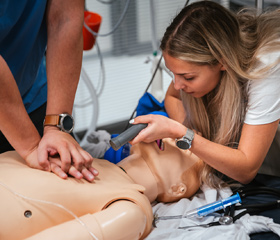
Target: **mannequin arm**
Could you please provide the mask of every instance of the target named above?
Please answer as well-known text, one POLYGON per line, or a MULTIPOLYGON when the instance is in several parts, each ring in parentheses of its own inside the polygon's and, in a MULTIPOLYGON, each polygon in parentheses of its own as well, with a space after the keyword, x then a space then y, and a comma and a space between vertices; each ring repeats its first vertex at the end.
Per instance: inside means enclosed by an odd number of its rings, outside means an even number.
POLYGON ((96 239, 101 240, 126 240, 141 239, 146 225, 146 217, 140 207, 134 203, 129 201, 122 200, 113 203, 106 209, 93 214, 89 214, 79 217, 81 221, 86 224, 87 228, 82 226, 77 220, 72 220, 50 228, 28 238, 26 240, 47 240, 51 239, 64 240, 64 239, 71 240, 87 240, 94 239, 88 231, 89 231, 95 235, 96 239))

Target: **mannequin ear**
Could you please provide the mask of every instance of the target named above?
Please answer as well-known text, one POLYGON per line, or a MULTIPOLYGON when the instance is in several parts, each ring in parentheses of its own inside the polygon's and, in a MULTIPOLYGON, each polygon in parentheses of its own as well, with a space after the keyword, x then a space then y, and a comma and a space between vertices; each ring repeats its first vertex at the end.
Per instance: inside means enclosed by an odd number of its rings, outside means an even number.
POLYGON ((176 197, 180 197, 184 195, 185 194, 187 190, 187 186, 183 183, 180 183, 172 185, 170 191, 172 196, 176 197))

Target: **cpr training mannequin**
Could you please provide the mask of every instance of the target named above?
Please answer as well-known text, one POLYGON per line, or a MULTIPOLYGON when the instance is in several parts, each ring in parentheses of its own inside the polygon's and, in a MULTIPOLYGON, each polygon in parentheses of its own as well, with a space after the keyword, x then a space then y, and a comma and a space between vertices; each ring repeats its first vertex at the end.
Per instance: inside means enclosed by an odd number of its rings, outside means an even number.
POLYGON ((52 173, 30 168, 16 152, 7 152, 0 155, 0 192, 1 198, 0 239, 41 239, 80 239, 123 239, 143 239, 148 235, 152 227, 153 214, 150 202, 156 201, 171 202, 186 197, 191 197, 200 187, 199 174, 203 164, 202 161, 188 151, 179 150, 171 139, 163 139, 163 150, 159 149, 156 143, 140 143, 132 147, 130 156, 119 163, 119 167, 105 160, 95 159, 92 164, 100 172, 93 183, 87 181, 70 178, 63 180, 52 173))

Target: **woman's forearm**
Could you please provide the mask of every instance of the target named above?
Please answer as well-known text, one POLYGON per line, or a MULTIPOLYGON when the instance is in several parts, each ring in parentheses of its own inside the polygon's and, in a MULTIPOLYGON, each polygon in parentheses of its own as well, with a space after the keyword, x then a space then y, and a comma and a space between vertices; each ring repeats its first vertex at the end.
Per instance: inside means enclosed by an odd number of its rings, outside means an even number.
POLYGON ((170 118, 175 120, 181 123, 183 123, 183 122, 185 118, 185 111, 178 91, 174 89, 173 84, 174 83, 171 83, 166 93, 165 99, 164 103, 165 107, 167 113, 170 118))
POLYGON ((230 148, 210 141, 196 134, 195 135, 191 149, 191 151, 209 165, 219 171, 231 178, 245 184, 250 182, 254 178, 262 164, 275 135, 279 122, 279 120, 269 124, 257 125, 250 125, 244 124, 242 131, 241 138, 237 149, 230 148))

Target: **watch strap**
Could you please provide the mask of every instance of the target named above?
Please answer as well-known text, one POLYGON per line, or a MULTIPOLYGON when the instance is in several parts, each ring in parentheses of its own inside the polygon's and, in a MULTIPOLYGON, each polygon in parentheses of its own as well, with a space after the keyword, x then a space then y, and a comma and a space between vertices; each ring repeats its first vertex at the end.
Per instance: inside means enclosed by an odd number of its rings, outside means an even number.
POLYGON ((59 125, 60 115, 46 115, 45 118, 44 122, 44 126, 48 126, 49 125, 53 126, 57 126, 59 125))
POLYGON ((191 141, 193 140, 194 136, 194 131, 188 128, 186 133, 184 137, 191 141))

